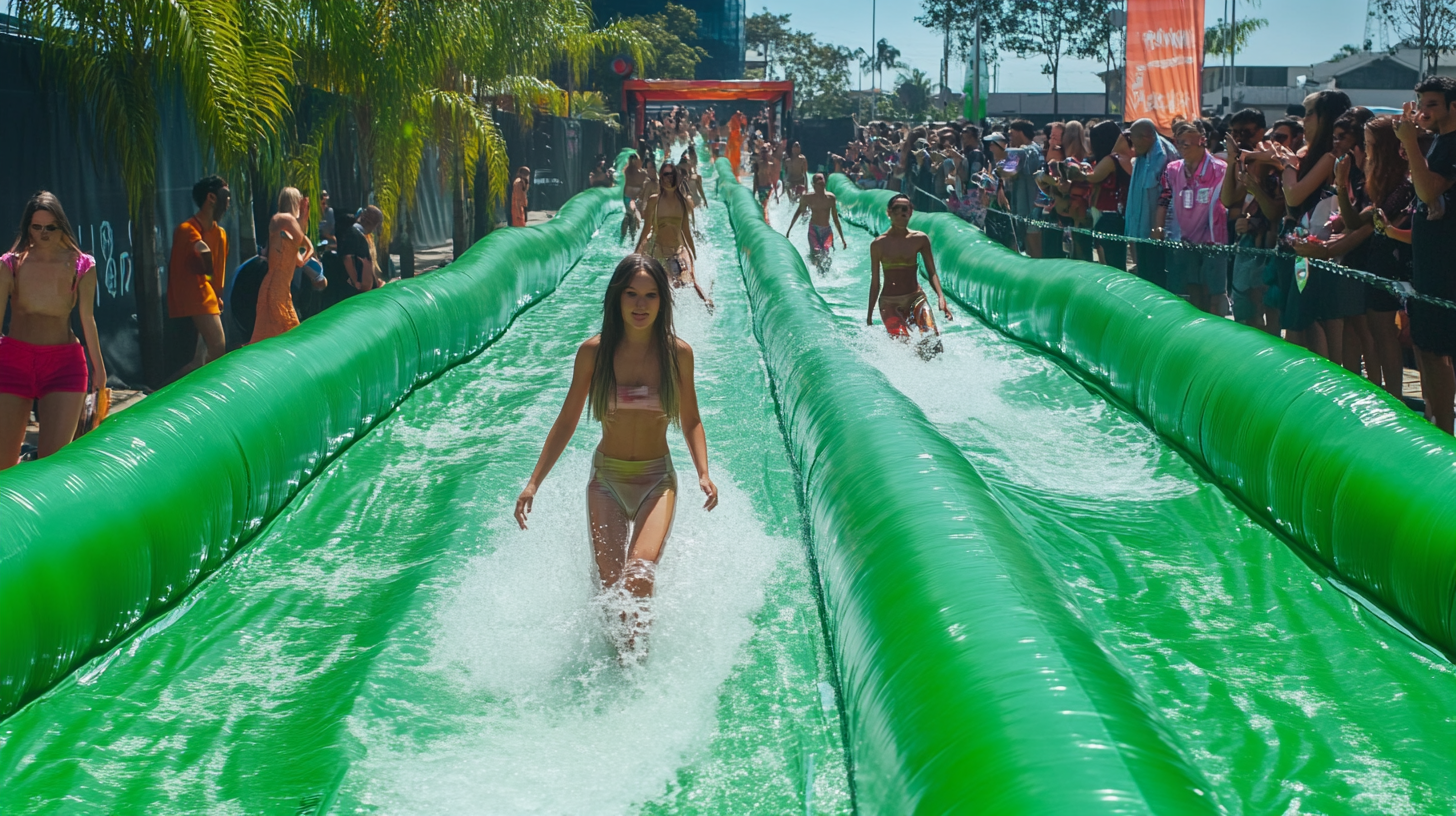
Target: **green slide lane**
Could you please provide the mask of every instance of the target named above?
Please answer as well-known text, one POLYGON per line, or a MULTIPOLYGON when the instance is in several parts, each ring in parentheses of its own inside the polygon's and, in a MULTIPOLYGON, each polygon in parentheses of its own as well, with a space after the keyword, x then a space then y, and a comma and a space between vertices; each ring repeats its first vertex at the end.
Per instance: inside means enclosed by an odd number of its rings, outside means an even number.
MULTIPOLYGON (((845 220, 848 250, 836 249, 828 271, 812 273, 815 288, 832 306, 837 320, 824 331, 878 369, 956 445, 1030 542, 1039 549, 1111 657, 1128 671, 1179 748, 1208 780, 1219 808, 1230 814, 1419 814, 1447 812, 1455 798, 1456 673, 1448 661, 1342 591, 1342 581, 1251 516, 1198 464, 1063 361, 991 327, 954 298, 955 323, 938 314, 946 352, 928 363, 886 335, 881 324, 866 328, 870 232, 845 220)), ((794 211, 786 201, 769 205, 770 222, 782 233, 794 211)), ((802 217, 791 241, 809 257, 802 217)), ((937 247, 943 276, 976 274, 973 268, 948 269, 937 247)), ((857 196, 839 184, 841 196, 857 196)))
MULTIPOLYGON (((751 323, 727 215, 717 204, 700 214, 699 277, 713 284, 714 315, 680 292, 677 331, 696 349, 698 389, 721 506, 708 515, 688 477, 660 572, 651 660, 630 670, 617 666, 594 595, 583 496, 597 430, 587 418, 537 498, 529 532, 514 528, 512 509, 566 391, 575 347, 598 328, 606 279, 627 249, 616 242, 619 207, 608 207, 599 232, 553 294, 525 311, 485 351, 425 383, 319 472, 237 553, 174 606, 0 723, 0 813, 475 813, 490 814, 849 813, 853 809, 834 675, 827 652, 793 479, 751 323)), ((680 436, 669 435, 680 478, 693 470, 680 436)))

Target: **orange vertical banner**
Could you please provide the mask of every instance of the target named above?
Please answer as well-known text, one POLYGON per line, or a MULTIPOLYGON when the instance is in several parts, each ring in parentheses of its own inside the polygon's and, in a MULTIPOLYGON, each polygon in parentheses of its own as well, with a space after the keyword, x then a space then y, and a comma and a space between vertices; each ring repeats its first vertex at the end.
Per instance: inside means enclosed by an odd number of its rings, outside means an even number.
POLYGON ((1189 119, 1198 119, 1201 112, 1201 75, 1204 45, 1204 0, 1127 0, 1126 33, 1125 116, 1128 121, 1144 118, 1152 120, 1161 132, 1170 133, 1174 117, 1180 115, 1189 119))

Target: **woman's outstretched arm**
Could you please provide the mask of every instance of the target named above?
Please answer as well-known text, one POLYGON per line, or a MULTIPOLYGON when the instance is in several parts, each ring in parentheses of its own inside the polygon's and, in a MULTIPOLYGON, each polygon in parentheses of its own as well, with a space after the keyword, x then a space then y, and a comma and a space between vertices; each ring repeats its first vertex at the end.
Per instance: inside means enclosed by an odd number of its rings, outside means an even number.
POLYGON ((573 435, 587 400, 594 371, 596 354, 600 343, 600 337, 593 337, 579 347, 575 360, 571 384, 559 414, 548 434, 542 450, 528 483, 517 499, 515 517, 522 530, 527 528, 526 522, 536 492, 558 459, 573 435))

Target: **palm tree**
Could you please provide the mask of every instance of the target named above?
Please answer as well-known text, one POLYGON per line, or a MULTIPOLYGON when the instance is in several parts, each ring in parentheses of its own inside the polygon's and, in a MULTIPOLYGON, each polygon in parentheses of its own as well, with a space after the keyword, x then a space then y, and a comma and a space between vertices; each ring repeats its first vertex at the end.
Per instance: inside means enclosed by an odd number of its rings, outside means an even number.
MULTIPOLYGON (((388 217, 380 241, 387 247, 395 213, 412 202, 424 149, 432 143, 440 152, 442 174, 455 202, 455 245, 460 252, 469 242, 464 208, 477 165, 484 160, 494 202, 502 201, 509 172, 504 141, 490 116, 496 100, 506 96, 527 122, 536 109, 566 116, 570 98, 553 84, 538 78, 557 60, 565 60, 569 70, 580 79, 595 55, 626 49, 639 63, 647 52, 643 39, 622 25, 591 31, 589 6, 579 0, 461 0, 444 4, 423 0, 302 0, 307 24, 301 28, 300 77, 305 84, 341 96, 360 136, 360 157, 373 185, 374 199, 388 217)), ((306 135, 304 143, 332 132, 330 123, 322 120, 323 132, 306 135)))
MULTIPOLYGON (((27 0, 19 5, 20 16, 40 42, 47 77, 63 86, 77 116, 92 120, 104 158, 115 162, 124 183, 133 226, 136 291, 144 379, 155 387, 164 379, 163 314, 156 217, 156 167, 160 116, 159 95, 174 89, 183 96, 205 148, 211 148, 221 169, 236 168, 253 142, 272 138, 289 109, 287 90, 292 73, 291 55, 285 46, 246 22, 243 4, 230 0, 27 0)), ((248 0, 256 20, 276 19, 282 12, 275 0, 248 0)))
POLYGON ((919 119, 930 106, 932 88, 930 77, 921 69, 912 69, 909 74, 901 73, 897 79, 896 95, 909 116, 914 119, 919 119))

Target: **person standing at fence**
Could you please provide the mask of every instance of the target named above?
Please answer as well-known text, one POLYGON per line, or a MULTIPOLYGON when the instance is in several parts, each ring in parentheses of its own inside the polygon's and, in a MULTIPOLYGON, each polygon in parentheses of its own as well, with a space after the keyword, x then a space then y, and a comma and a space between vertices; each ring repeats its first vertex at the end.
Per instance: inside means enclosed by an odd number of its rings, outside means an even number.
MULTIPOLYGON (((1121 236, 1125 228, 1125 204, 1127 200, 1133 163, 1132 148, 1116 123, 1105 121, 1092 127, 1090 134, 1093 164, 1087 179, 1094 187, 1091 201, 1094 232, 1121 236)), ((1126 270, 1127 252, 1125 242, 1098 238, 1096 243, 1102 262, 1120 270, 1126 270)))
POLYGON ((515 178, 512 183, 510 218, 510 227, 526 227, 527 221, 528 193, 531 181, 531 171, 527 166, 522 166, 517 169, 515 178))
POLYGON ((192 195, 198 211, 174 229, 168 269, 168 313, 171 318, 191 318, 198 337, 193 358, 169 379, 175 380, 219 357, 226 352, 226 340, 221 318, 228 246, 226 232, 218 222, 230 205, 230 190, 225 180, 218 175, 209 175, 194 184, 192 195))
POLYGON ((1214 296, 1224 294, 1227 286, 1227 256, 1224 252, 1205 250, 1203 246, 1227 244, 1227 211, 1219 198, 1227 165, 1207 151, 1204 133, 1196 123, 1184 121, 1174 125, 1175 143, 1181 158, 1168 163, 1164 171, 1158 209, 1151 234, 1153 238, 1179 241, 1187 247, 1171 250, 1168 268, 1168 288, 1175 294, 1185 294, 1190 302, 1201 310, 1212 313, 1214 296))
MULTIPOLYGON (((1409 171, 1418 201, 1412 224, 1412 283, 1418 293, 1456 301, 1456 193, 1452 193, 1456 177, 1456 80, 1442 76, 1429 76, 1415 87, 1420 102, 1406 103, 1396 131, 1407 158, 1409 171), (1437 134, 1428 152, 1423 155, 1419 148, 1418 125, 1437 134)), ((1411 320, 1411 337, 1420 354, 1423 391, 1429 416, 1440 429, 1452 434, 1456 408, 1456 376, 1452 367, 1452 355, 1456 353, 1456 311, 1412 298, 1407 305, 1411 320)))
MULTIPOLYGON (((1328 217, 1334 210, 1332 183, 1335 171, 1334 122, 1351 107, 1348 96, 1340 91, 1326 90, 1307 95, 1304 115, 1305 149, 1300 155, 1277 143, 1270 148, 1274 158, 1282 164, 1281 178, 1286 206, 1285 232, 1328 238, 1328 217)), ((1291 263, 1282 267, 1279 287, 1284 298, 1281 314, 1282 327, 1289 333, 1286 338, 1338 363, 1343 359, 1343 322, 1334 311, 1335 294, 1332 278, 1335 273, 1316 267, 1309 267, 1304 288, 1299 287, 1297 265, 1291 263)))
MULTIPOLYGON (((251 344, 279 335, 299 325, 299 320, 293 303, 291 287, 295 270, 306 265, 313 256, 313 248, 303 226, 307 222, 309 202, 297 188, 285 187, 279 194, 278 211, 270 220, 268 230, 268 272, 260 287, 251 344)), ((320 275, 312 275, 315 288, 320 290, 327 281, 320 275)))
MULTIPOLYGON (((1391 233, 1409 232, 1415 191, 1406 172, 1407 162, 1401 154, 1399 139, 1395 135, 1395 117, 1381 116, 1371 120, 1365 127, 1365 193, 1369 207, 1368 216, 1373 230, 1366 259, 1368 271, 1389 280, 1406 281, 1411 280, 1411 247, 1408 240, 1400 241, 1391 233)), ((1371 332, 1381 383, 1387 392, 1399 398, 1403 396, 1403 361, 1396 316, 1401 308, 1401 297, 1379 286, 1366 285, 1366 322, 1371 332)))
MULTIPOLYGON (((1134 150, 1134 160, 1127 200, 1125 234, 1128 238, 1145 240, 1151 237, 1162 189, 1162 178, 1168 162, 1175 155, 1172 146, 1158 133, 1151 119, 1138 119, 1124 134, 1134 150)), ((1138 276, 1160 287, 1167 288, 1165 247, 1149 244, 1133 244, 1135 270, 1138 276)))
POLYGON ((106 372, 92 309, 96 298, 95 259, 81 251, 58 199, 44 190, 33 196, 25 207, 16 238, 9 251, 0 256, 0 317, 9 305, 11 317, 8 333, 0 337, 0 471, 14 466, 19 460, 33 403, 39 420, 38 457, 50 456, 73 439, 85 405, 86 394, 105 388, 106 372), (71 330, 71 314, 79 307, 84 348, 71 330))
POLYGON ((1025 248, 1028 254, 1034 258, 1042 257, 1040 229, 1028 227, 1028 223, 1035 215, 1038 192, 1036 177, 1043 165, 1041 152, 1032 140, 1035 135, 1034 125, 1029 120, 1016 120, 1010 124, 1008 134, 1010 145, 1005 160, 999 163, 998 174, 1006 184, 1010 213, 1014 220, 1014 228, 1017 245, 1025 248))
MULTIPOLYGON (((1276 186, 1270 173, 1272 165, 1247 163, 1244 154, 1256 151, 1267 129, 1264 113, 1257 108, 1246 108, 1235 113, 1230 121, 1227 161, 1228 167, 1219 197, 1230 214, 1230 240, 1241 249, 1271 249, 1277 232, 1273 227, 1282 217, 1282 197, 1275 203, 1276 186)), ((1239 252, 1234 257, 1230 297, 1232 313, 1236 321, 1278 335, 1277 309, 1271 312, 1265 303, 1266 286, 1263 279, 1268 257, 1252 252, 1239 252)))

